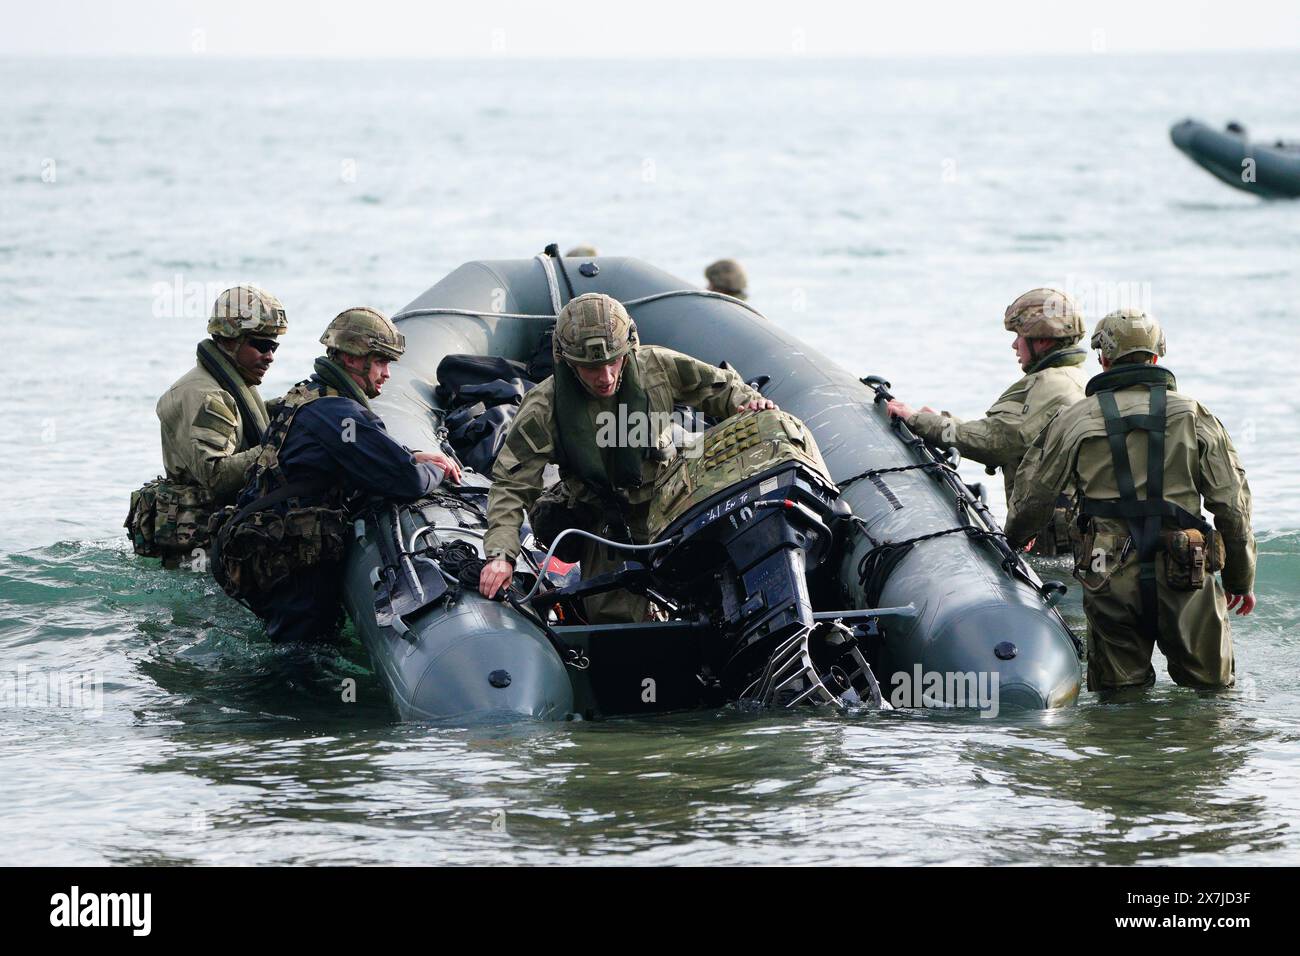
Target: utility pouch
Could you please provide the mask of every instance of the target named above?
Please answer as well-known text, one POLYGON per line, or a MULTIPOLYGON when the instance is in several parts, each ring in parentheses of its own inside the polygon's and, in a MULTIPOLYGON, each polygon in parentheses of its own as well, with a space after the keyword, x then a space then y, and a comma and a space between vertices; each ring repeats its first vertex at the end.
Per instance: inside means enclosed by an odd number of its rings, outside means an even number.
POLYGON ((1222 567, 1223 559, 1223 547, 1218 535, 1211 531, 1207 533, 1197 529, 1180 529, 1162 531, 1167 583, 1171 589, 1179 591, 1194 591, 1202 589, 1205 585, 1207 574, 1211 575, 1222 567))
POLYGON ((130 536, 134 552, 139 555, 167 560, 191 555, 196 549, 206 549, 210 542, 208 527, 214 502, 210 492, 197 485, 171 481, 161 476, 132 492, 128 515, 124 525, 130 536))
POLYGON ((346 545, 346 517, 343 511, 323 506, 293 508, 283 512, 268 510, 253 512, 237 522, 231 522, 235 510, 232 505, 213 516, 212 525, 217 540, 212 571, 226 593, 234 598, 252 602, 268 597, 278 585, 294 573, 326 563, 341 561, 346 545))
POLYGON ((1072 516, 1070 507, 1057 506, 1045 527, 1035 536, 1034 543, 1030 553, 1040 556, 1054 556, 1068 553, 1073 550, 1072 516))
POLYGON ((1080 530, 1075 522, 1071 524, 1071 538, 1074 563, 1073 575, 1086 591, 1095 594, 1108 590, 1111 577, 1132 553, 1129 537, 1125 534, 1099 529, 1089 520, 1086 530, 1080 530))
MULTIPOLYGON (((598 508, 571 495, 561 481, 541 495, 529 510, 529 517, 534 537, 541 547, 548 549, 561 532, 570 528, 577 528, 594 533, 599 533, 601 529, 601 512, 598 508)), ((570 563, 580 560, 584 547, 584 539, 577 536, 568 536, 554 554, 559 560, 570 563)))
POLYGON ((1089 569, 1092 561, 1092 555, 1095 533, 1090 521, 1086 531, 1080 528, 1077 522, 1068 522, 1066 530, 1070 548, 1074 561, 1076 575, 1089 569))

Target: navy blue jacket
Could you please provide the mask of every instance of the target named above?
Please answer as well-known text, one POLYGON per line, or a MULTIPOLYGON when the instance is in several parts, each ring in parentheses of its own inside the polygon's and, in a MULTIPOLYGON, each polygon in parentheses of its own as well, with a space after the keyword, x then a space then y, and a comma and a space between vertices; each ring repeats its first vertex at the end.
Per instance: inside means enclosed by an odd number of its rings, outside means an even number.
MULTIPOLYGON (((350 398, 324 397, 305 405, 296 412, 280 451, 279 462, 287 481, 320 480, 334 487, 342 487, 345 497, 360 492, 380 495, 399 500, 413 500, 431 492, 442 481, 442 470, 430 464, 415 461, 411 452, 388 435, 381 417, 350 398)), ((259 494, 251 482, 241 494, 238 504, 242 507, 259 494)), ((270 491, 277 485, 272 478, 270 491)))

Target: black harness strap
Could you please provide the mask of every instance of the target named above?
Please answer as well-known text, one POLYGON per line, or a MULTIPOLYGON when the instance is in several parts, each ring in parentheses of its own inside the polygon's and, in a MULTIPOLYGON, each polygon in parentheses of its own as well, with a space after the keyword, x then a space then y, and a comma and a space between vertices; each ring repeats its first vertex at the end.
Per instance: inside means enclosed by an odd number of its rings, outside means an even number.
POLYGON ((1120 496, 1118 500, 1105 500, 1080 497, 1080 512, 1086 516, 1125 520, 1139 559, 1139 589, 1142 631, 1153 640, 1158 636, 1158 593, 1156 557, 1162 547, 1161 531, 1165 520, 1173 521, 1182 529, 1194 528, 1206 533, 1213 533, 1206 522, 1175 503, 1164 499, 1164 468, 1167 392, 1165 384, 1154 384, 1150 386, 1149 412, 1145 415, 1120 416, 1113 390, 1098 390, 1096 394, 1104 417, 1116 482, 1120 496), (1125 437, 1132 431, 1141 431, 1147 434, 1147 470, 1145 498, 1138 499, 1125 437))

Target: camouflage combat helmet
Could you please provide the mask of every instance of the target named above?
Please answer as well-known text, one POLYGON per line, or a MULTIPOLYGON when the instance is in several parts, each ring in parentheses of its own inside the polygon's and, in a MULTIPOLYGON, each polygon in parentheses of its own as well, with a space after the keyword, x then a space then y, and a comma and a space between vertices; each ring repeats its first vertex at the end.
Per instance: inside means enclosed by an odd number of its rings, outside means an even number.
POLYGON ((580 244, 570 249, 564 254, 566 258, 592 258, 598 256, 598 251, 594 246, 586 244, 580 244))
POLYGON ((586 293, 571 300, 558 314, 553 339, 553 355, 557 365, 562 359, 573 365, 592 367, 608 364, 627 354, 637 343, 636 327, 622 303, 608 295, 597 293, 586 293))
POLYGON ((287 331, 287 320, 283 305, 275 296, 253 285, 240 285, 223 291, 215 300, 212 313, 207 326, 208 333, 216 337, 235 339, 247 334, 263 336, 279 336, 287 331))
POLYGON ((320 338, 320 342, 328 348, 347 354, 363 358, 373 354, 392 360, 397 360, 405 351, 405 336, 398 331, 394 323, 378 311, 365 307, 353 307, 342 312, 332 320, 320 338))
POLYGON ((742 267, 733 259, 720 259, 706 267, 704 274, 712 290, 721 292, 742 299, 746 298, 747 277, 742 267))
POLYGON ((1036 288, 1020 296, 1007 307, 1004 317, 1004 327, 1027 338, 1065 339, 1071 344, 1079 341, 1087 333, 1081 310, 1073 299, 1066 293, 1050 288, 1036 288))
POLYGON ((1125 356, 1136 353, 1145 353, 1156 356, 1164 356, 1166 349, 1165 336, 1158 322, 1141 310, 1133 308, 1125 308, 1110 313, 1100 320, 1091 339, 1091 347, 1100 351, 1103 358, 1112 363, 1125 356))

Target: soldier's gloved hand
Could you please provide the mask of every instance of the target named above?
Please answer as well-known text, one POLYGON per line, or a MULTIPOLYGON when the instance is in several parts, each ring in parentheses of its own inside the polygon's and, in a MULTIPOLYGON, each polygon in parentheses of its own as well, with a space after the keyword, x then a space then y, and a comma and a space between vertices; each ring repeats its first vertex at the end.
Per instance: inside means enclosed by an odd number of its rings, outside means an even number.
POLYGON ((768 399, 756 399, 737 407, 735 412, 770 410, 779 410, 779 408, 775 403, 768 399))
POLYGON ((1237 610, 1237 614, 1242 616, 1250 614, 1256 606, 1256 599, 1253 593, 1249 593, 1244 595, 1228 593, 1226 603, 1227 609, 1231 610, 1237 607, 1238 603, 1242 606, 1237 610))
POLYGON ((514 567, 512 562, 504 558, 497 558, 484 565, 480 575, 479 588, 481 594, 488 599, 494 598, 504 585, 508 585, 512 578, 514 567))
POLYGON ((454 483, 459 483, 461 475, 460 467, 455 461, 440 453, 422 452, 415 452, 413 458, 418 462, 423 462, 431 464, 441 469, 446 479, 450 479, 454 483))

